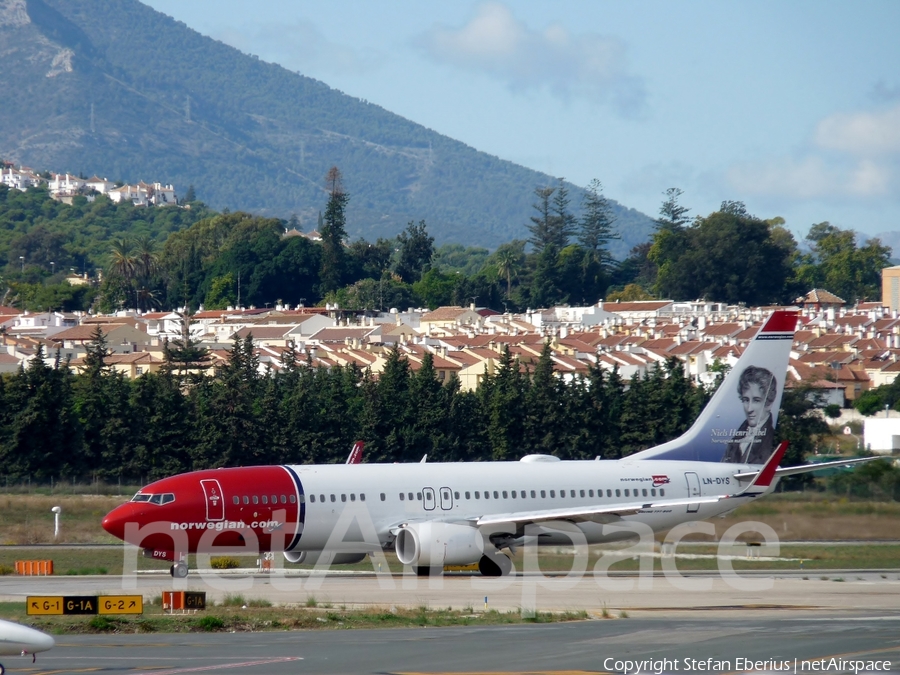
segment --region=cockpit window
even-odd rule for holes
[[[155,494],[137,493],[132,500],[134,502],[147,502],[159,505],[167,504],[175,501],[175,497],[174,493],[161,493]]]

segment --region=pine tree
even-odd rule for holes
[[[583,197],[582,208],[583,213],[579,223],[580,227],[578,239],[581,246],[589,252],[589,262],[598,264],[605,272],[614,267],[614,261],[608,250],[608,245],[611,240],[620,238],[613,228],[615,216],[609,201],[603,194],[600,180],[594,179],[590,183]]]
[[[330,194],[320,231],[322,239],[321,289],[323,293],[335,291],[342,287],[345,270],[345,259],[344,242],[346,235],[345,210],[350,197],[343,189],[340,171],[335,167],[331,167],[326,177],[326,188]]]

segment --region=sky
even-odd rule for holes
[[[600,179],[605,195],[655,218],[667,188],[678,187],[691,215],[708,215],[725,200],[743,201],[751,213],[762,218],[781,217],[800,240],[812,224],[824,221],[861,233],[860,243],[872,235],[900,230],[900,1],[774,0],[694,0],[690,1],[547,0],[423,2],[419,0],[332,0],[328,2],[301,0],[143,0],[206,35],[386,109],[485,152],[581,185]]]

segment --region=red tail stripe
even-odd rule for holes
[[[761,332],[791,332],[795,331],[797,324],[798,312],[794,311],[788,311],[780,310],[774,312],[769,318],[761,330]]]

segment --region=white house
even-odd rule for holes
[[[900,418],[869,418],[864,420],[864,446],[873,453],[887,455],[900,453]]]
[[[22,167],[18,170],[10,167],[8,168],[0,168],[0,182],[12,188],[24,191],[30,187],[38,186],[42,180],[38,176],[29,169]]]

